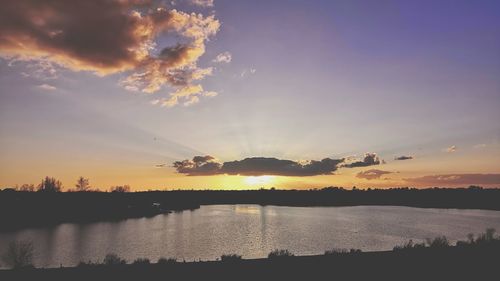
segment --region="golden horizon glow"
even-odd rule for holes
[[[273,183],[273,182],[275,178],[274,176],[265,175],[263,176],[247,176],[244,180],[244,181],[246,184],[254,186],[255,185],[267,185]]]

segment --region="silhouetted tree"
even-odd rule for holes
[[[43,179],[41,183],[38,187],[38,191],[45,192],[60,192],[62,188],[62,183],[58,180],[52,177],[48,177],[48,176],[44,179]]]
[[[80,176],[77,181],[76,186],[75,184],[76,190],[77,191],[82,191],[80,192],[87,191],[90,189],[89,179],[84,177]]]
[[[33,192],[35,190],[35,186],[32,184],[23,184],[23,186],[22,184],[20,188],[19,186],[19,191],[29,192]]]
[[[111,192],[129,192],[130,190],[130,186],[126,185],[122,186],[117,186],[111,187]]]
[[[486,243],[495,240],[495,234],[496,230],[493,228],[487,228],[485,233],[479,235],[475,242],[478,244]]]
[[[34,249],[32,241],[14,241],[9,244],[6,252],[2,258],[3,262],[8,266],[12,268],[21,268],[32,267],[33,251]]]

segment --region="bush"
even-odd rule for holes
[[[126,185],[122,186],[117,186],[111,187],[110,191],[114,193],[121,193],[130,192],[130,186]]]
[[[349,252],[351,254],[357,254],[362,253],[362,250],[361,249],[357,249],[351,248]]]
[[[441,236],[433,239],[431,239],[427,238],[426,241],[427,245],[431,248],[443,248],[448,247],[450,246],[449,242],[445,236]]]
[[[150,260],[146,258],[139,258],[135,260],[134,260],[133,264],[136,265],[148,265],[150,264]]]
[[[93,262],[89,260],[89,261],[86,262],[82,261],[78,263],[77,267],[86,267],[95,266],[99,264]]]
[[[329,250],[328,250],[324,252],[324,255],[330,256],[337,255],[347,254],[349,252],[345,249],[341,249],[336,248]]]
[[[286,249],[275,249],[268,254],[268,258],[271,259],[278,258],[282,258],[291,257],[295,255],[293,254]]]
[[[157,263],[160,264],[172,264],[177,262],[178,261],[174,258],[163,258],[163,257],[159,259]]]
[[[393,249],[393,251],[398,251],[409,250],[414,249],[425,248],[425,243],[413,243],[413,240],[410,239],[409,241],[402,245],[395,246]]]
[[[126,260],[121,258],[115,254],[111,253],[112,254],[107,254],[103,261],[103,264],[106,265],[113,266],[120,265],[124,265],[127,263]]]
[[[398,251],[412,249],[413,247],[413,242],[410,238],[410,240],[402,245],[398,245],[393,247],[393,251]]]
[[[33,267],[33,255],[34,249],[32,241],[26,241],[20,240],[22,241],[14,241],[9,244],[7,251],[2,258],[3,262],[8,266],[15,269],[22,268],[28,268]]]
[[[467,235],[468,239],[468,243],[470,244],[474,244],[475,242],[474,234],[472,233],[470,233]]]
[[[221,256],[220,260],[223,262],[234,262],[243,260],[241,255],[233,254],[225,254]]]

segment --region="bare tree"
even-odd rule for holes
[[[8,266],[12,268],[21,268],[32,267],[33,253],[34,249],[32,241],[25,241],[21,240],[19,241],[14,241],[9,244],[7,251],[2,258],[3,262]]]
[[[38,187],[38,191],[49,192],[60,192],[62,188],[62,183],[58,180],[52,177],[48,177],[48,176],[44,179],[43,179],[41,183]]]
[[[88,191],[90,188],[89,179],[84,177],[80,176],[77,181],[76,186],[76,191]]]

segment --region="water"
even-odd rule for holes
[[[21,230],[17,232],[0,233],[0,254],[3,254],[9,242],[18,239],[28,239],[33,241],[35,249],[34,262],[37,267],[45,267],[72,266],[81,261],[101,261],[107,253],[115,253],[129,261],[143,256],[154,261],[161,257],[175,257],[179,260],[214,260],[223,254],[236,253],[246,258],[266,257],[269,252],[277,248],[289,250],[297,255],[321,254],[326,250],[334,248],[358,248],[364,251],[387,250],[410,239],[416,241],[445,234],[451,241],[465,240],[468,233],[480,233],[490,226],[500,231],[500,211],[440,209],[428,209],[388,206],[324,207],[289,207],[246,205],[213,205],[203,206],[197,210],[158,216],[151,218],[131,219],[118,222],[105,222],[86,224],[63,224],[53,227]]]

